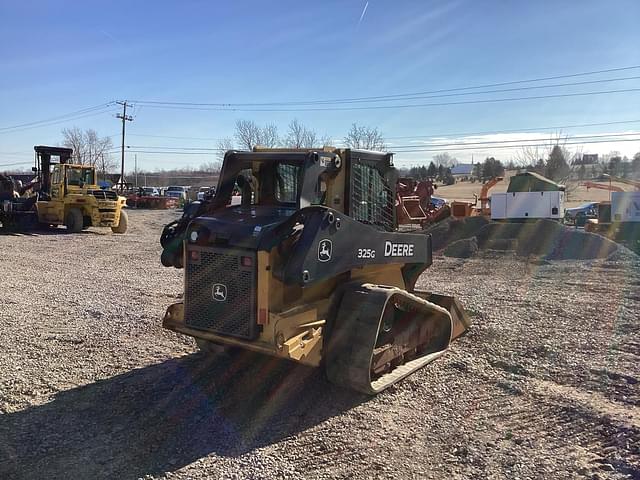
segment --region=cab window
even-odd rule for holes
[[[275,196],[278,201],[284,203],[294,203],[297,201],[298,193],[299,175],[300,167],[296,165],[286,164],[282,163],[277,165],[276,172],[276,183]]]
[[[67,181],[68,185],[81,186],[86,184],[90,185],[94,184],[93,173],[93,169],[89,168],[70,168],[67,172]]]
[[[54,184],[59,184],[61,181],[60,174],[60,170],[58,167],[54,167],[53,171],[51,175],[51,183]]]

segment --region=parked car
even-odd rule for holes
[[[447,200],[443,198],[439,197],[431,196],[430,201],[434,208],[437,208],[442,206],[446,204]]]
[[[188,200],[187,195],[187,187],[181,186],[168,186],[165,191],[165,196],[177,198],[182,200],[186,202]]]
[[[568,224],[573,224],[579,226],[584,226],[587,219],[598,218],[598,202],[588,202],[577,207],[569,208],[565,210],[564,222]]]
[[[157,187],[140,187],[139,191],[139,195],[142,196],[160,196],[160,193]]]
[[[202,201],[208,193],[212,195],[215,194],[215,187],[200,187],[199,191],[197,193],[197,200]]]

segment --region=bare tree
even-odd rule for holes
[[[270,148],[277,147],[280,143],[277,126],[274,124],[269,124],[260,129],[260,135],[259,139],[260,141],[258,145]]]
[[[442,165],[445,167],[452,167],[458,164],[458,160],[454,157],[452,157],[449,153],[445,152],[443,153],[437,154],[433,156],[433,162],[437,165]]]
[[[562,155],[565,159],[571,159],[574,155],[566,146],[568,136],[561,133],[563,132],[557,132],[557,133],[550,135],[548,142],[544,145],[526,146],[522,147],[516,157],[517,163],[534,168],[539,169],[542,164],[546,164],[545,159],[549,158],[555,147],[560,148]]]
[[[223,159],[227,151],[235,149],[234,143],[232,138],[228,137],[223,138],[218,140],[217,147],[218,150],[216,155],[220,163]]]
[[[236,123],[236,129],[235,136],[241,148],[248,150],[252,150],[255,146],[274,147],[278,146],[280,142],[277,126],[274,124],[269,124],[263,127],[258,126],[254,121],[248,120],[238,120]]]
[[[221,167],[221,163],[218,161],[211,161],[203,163],[200,167],[198,171],[205,172],[211,174],[218,174],[220,171]]]
[[[98,172],[101,176],[104,181],[107,174],[114,171],[118,167],[118,163],[111,155],[102,153],[97,159],[95,165]]]
[[[298,119],[293,119],[289,125],[289,130],[285,142],[285,146],[293,148],[312,148],[316,146],[317,138],[316,132],[303,125]]]
[[[344,138],[344,144],[349,148],[373,150],[378,150],[382,151],[386,149],[386,147],[383,136],[378,130],[379,129],[373,127],[359,126],[355,123],[353,123],[350,130]]]
[[[77,127],[62,130],[63,140],[63,145],[74,150],[72,160],[78,163],[94,166],[102,165],[103,168],[97,168],[104,173],[108,170],[114,168],[114,163],[110,156],[113,145],[111,138],[107,137],[101,138],[96,131],[92,129],[88,129],[84,131]]]
[[[334,142],[332,138],[327,133],[320,138],[320,145],[323,146],[334,146]]]
[[[75,126],[69,129],[66,128],[62,130],[63,140],[63,144],[65,147],[72,148],[73,150],[72,160],[76,163],[83,163],[82,160],[84,153],[85,142],[84,137],[84,133],[79,127]]]
[[[241,149],[248,150],[252,150],[254,146],[258,145],[260,143],[261,129],[254,121],[248,120],[236,120],[235,137]]]

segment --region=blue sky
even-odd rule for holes
[[[53,117],[117,99],[232,103],[273,102],[382,95],[453,88],[640,65],[640,1],[370,1],[360,22],[366,1],[304,2],[298,1],[64,2],[25,1],[0,4],[0,128]],[[640,120],[640,91],[617,94],[402,109],[305,112],[253,112],[159,109],[146,106],[134,108],[135,121],[128,125],[128,145],[191,147],[216,147],[216,140],[175,139],[148,137],[142,135],[220,138],[232,135],[235,121],[240,118],[277,124],[282,134],[294,116],[318,132],[340,140],[353,122],[379,127],[392,146],[409,142],[391,137],[470,132],[498,132],[548,126]],[[43,127],[0,131],[0,164],[31,159],[33,144],[59,144],[63,127],[95,128],[102,136],[112,135],[117,146],[120,126],[112,108],[100,114]],[[486,95],[479,98],[640,88],[640,79],[608,83]],[[200,164],[209,159],[204,155],[164,155],[138,154],[139,165],[151,169]],[[640,123],[562,130],[566,135],[640,131]],[[584,146],[585,151],[621,150],[626,155],[640,150],[640,141]],[[640,76],[639,69],[562,80],[566,82]],[[430,160],[434,152],[398,153],[399,164],[415,164]],[[467,150],[451,153],[462,160],[487,153]],[[495,150],[496,157],[508,159],[515,151]]]

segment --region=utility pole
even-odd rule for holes
[[[123,111],[122,115],[118,114],[117,113],[116,118],[122,119],[122,127],[121,160],[121,176],[120,183],[121,181],[120,189],[121,193],[124,189],[124,185],[125,181],[124,179],[125,165],[125,126],[127,121],[133,121],[133,117],[127,115],[126,112],[127,108],[127,104],[126,100],[123,102],[115,102],[123,106]]]
[[[138,186],[138,180],[137,161],[137,154],[134,154],[134,160],[135,178],[135,183],[136,189]]]

